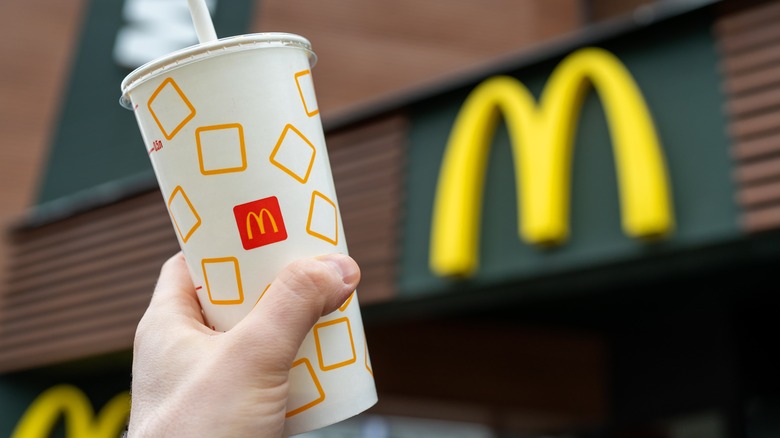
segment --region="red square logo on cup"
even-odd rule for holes
[[[282,241],[288,238],[278,200],[275,196],[270,197],[235,206],[233,210],[244,249],[248,250],[274,243]]]

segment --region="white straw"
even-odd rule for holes
[[[190,11],[198,38],[200,43],[218,40],[215,30],[209,11],[204,0],[188,0]]]

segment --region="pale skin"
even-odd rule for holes
[[[135,338],[131,397],[132,403],[128,434],[130,438],[153,437],[246,437],[261,438],[282,436],[288,388],[288,374],[300,344],[319,317],[336,310],[357,287],[361,273],[355,261],[346,255],[334,254],[296,261],[283,269],[248,316],[226,333],[215,332],[206,326],[183,255],[179,253],[168,260],[163,266],[150,304],[138,326]]]

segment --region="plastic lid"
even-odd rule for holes
[[[132,109],[132,104],[128,94],[138,85],[151,78],[197,61],[207,58],[252,49],[272,47],[296,47],[304,50],[309,58],[309,64],[313,68],[317,62],[316,54],[312,51],[310,42],[305,38],[296,34],[286,33],[270,32],[227,37],[211,42],[199,44],[182,49],[151,61],[136,69],[125,77],[121,84],[121,91],[120,104],[127,109]]]

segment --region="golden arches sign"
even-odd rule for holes
[[[569,235],[568,217],[570,183],[569,176],[578,116],[591,84],[602,100],[613,146],[619,187],[623,230],[630,236],[645,239],[659,238],[670,233],[674,221],[665,162],[652,119],[639,89],[625,66],[611,53],[599,48],[585,48],[571,54],[558,65],[546,85],[538,105],[527,88],[515,78],[501,76],[488,79],[472,91],[461,108],[450,135],[440,171],[432,219],[430,265],[433,272],[442,276],[468,276],[474,273],[478,264],[479,231],[484,178],[491,143],[500,115],[504,115],[510,136],[516,178],[519,235],[528,243],[545,246],[561,244]]]
[[[115,438],[120,436],[126,425],[130,409],[130,394],[125,391],[115,396],[96,414],[89,400],[82,391],[72,385],[57,385],[46,390],[34,400],[20,420],[10,438],[45,438],[50,436],[54,427],[62,414],[64,420],[66,436],[74,438]]]

